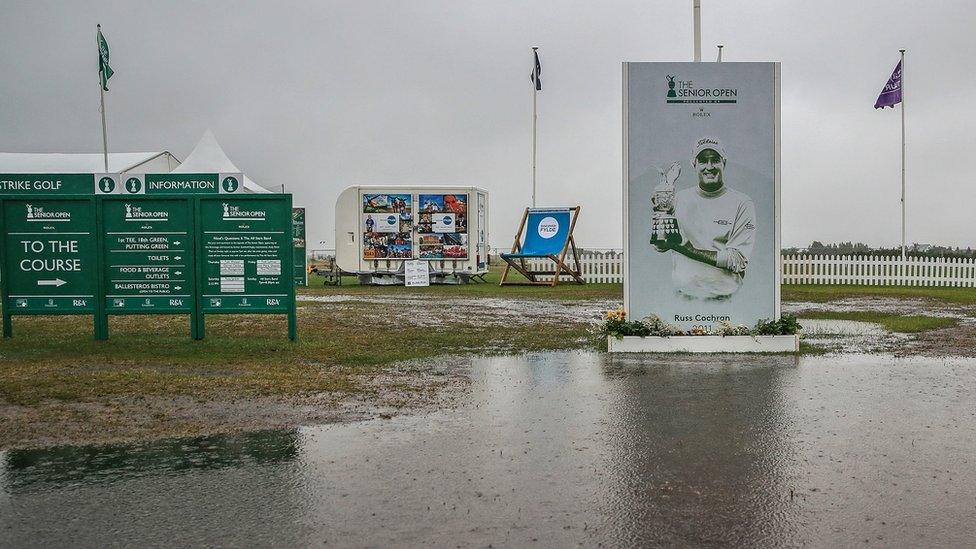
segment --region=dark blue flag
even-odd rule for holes
[[[534,62],[535,64],[534,69],[530,75],[530,80],[535,83],[535,88],[538,92],[542,90],[541,77],[541,71],[542,73],[541,65],[537,51],[534,50]]]

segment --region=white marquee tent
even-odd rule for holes
[[[242,172],[228,157],[212,133],[208,128],[194,149],[179,166],[172,170],[175,173],[216,173]],[[255,183],[244,173],[244,182],[245,190],[252,193],[267,193],[272,192]]]
[[[154,152],[108,153],[109,173],[218,173],[243,172],[227,156],[208,128],[194,149],[182,163],[168,151]],[[100,173],[105,171],[103,153],[0,153],[0,173]],[[272,192],[252,181],[245,173],[244,178],[245,191],[253,193],[267,193]]]

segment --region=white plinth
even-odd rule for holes
[[[671,353],[678,352],[701,353],[795,353],[799,351],[799,335],[777,335],[775,336],[674,336],[668,337],[650,336],[646,337],[628,336],[618,339],[612,336],[608,337],[608,351],[612,353]]]

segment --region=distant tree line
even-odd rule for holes
[[[875,248],[860,242],[823,243],[819,241],[813,241],[807,248],[792,247],[783,249],[782,254],[803,254],[837,256],[842,255],[857,255],[886,257],[891,256],[901,256],[901,246],[891,248],[879,247]],[[913,244],[907,248],[907,255],[911,257],[923,257],[976,258],[976,251],[969,247],[964,248],[924,244]]]

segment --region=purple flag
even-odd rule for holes
[[[874,106],[876,108],[883,108],[889,106],[893,107],[902,101],[902,66],[900,60],[891,76],[885,85]]]

